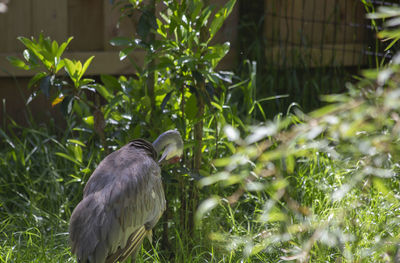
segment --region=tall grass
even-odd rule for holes
[[[84,145],[83,141],[87,142],[87,136],[77,133],[72,134],[68,129],[63,136],[57,135],[50,128],[33,124],[33,128],[21,127],[12,122],[7,131],[1,130],[2,144],[0,154],[0,262],[75,262],[68,243],[68,222],[73,209],[82,197],[82,191],[84,184],[96,166],[105,155],[103,151],[95,146],[82,147],[80,155],[76,145]],[[146,241],[137,262],[221,262],[213,259],[213,254],[209,252],[207,238],[200,242],[193,240],[191,235],[184,232],[184,227],[179,224],[179,211],[174,210],[173,216],[165,223],[169,225],[169,250],[165,250],[165,246],[161,245],[163,226],[164,222],[160,222],[154,231],[153,245]],[[179,206],[178,201],[168,200],[176,203],[174,207]],[[188,245],[196,243],[193,247]]]
[[[67,219],[71,212],[72,206],[80,196],[81,191],[78,185],[69,183],[71,174],[76,174],[80,171],[67,160],[55,154],[57,152],[66,152],[65,139],[58,139],[44,127],[36,128],[23,128],[12,123],[7,133],[1,129],[2,139],[2,148],[0,152],[0,196],[1,200],[0,213],[2,231],[0,235],[1,243],[0,253],[2,262],[67,262],[69,255],[67,237]]]

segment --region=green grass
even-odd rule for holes
[[[329,224],[320,234],[326,236],[323,242],[315,242],[310,249],[310,262],[331,262],[339,260],[343,262],[391,262],[384,258],[391,259],[396,252],[396,243],[400,236],[400,220],[396,215],[400,214],[399,202],[390,198],[400,193],[386,194],[378,191],[372,179],[366,179],[364,188],[351,190],[341,201],[332,202],[331,197],[333,191],[341,187],[353,171],[344,169],[340,164],[324,156],[315,156],[311,158],[300,160],[300,165],[289,178],[290,196],[302,206],[309,207],[311,216],[305,219],[294,213],[282,202],[283,207],[289,217],[285,224],[279,221],[266,223],[259,221],[258,217],[269,198],[268,192],[247,192],[233,207],[224,202],[205,217],[194,235],[187,235],[179,224],[178,216],[174,213],[169,223],[170,240],[172,251],[164,251],[161,244],[162,224],[157,225],[155,240],[153,246],[146,240],[137,262],[277,262],[287,255],[286,251],[294,251],[305,244],[312,233],[296,230],[296,226],[306,229]],[[90,161],[100,159],[103,153],[99,151],[84,152],[82,165],[78,165],[56,154],[56,152],[68,152],[68,141],[64,139],[57,140],[44,129],[20,129],[17,133],[5,138],[0,153],[0,171],[2,175],[0,179],[0,262],[75,262],[68,245],[68,220],[73,208],[80,198],[83,185],[72,174],[85,178],[87,172],[82,172]],[[261,252],[253,255],[247,254],[257,242],[257,235],[267,232],[276,236],[277,240],[264,247]],[[211,188],[205,190],[204,199],[210,191],[228,194],[234,190]],[[386,187],[392,189],[400,189],[398,180],[394,178],[390,183],[385,182]],[[279,236],[280,232],[292,233],[290,238]],[[392,238],[393,242],[386,242]]]
[[[65,142],[56,140],[45,132],[26,129],[21,136],[11,138],[0,153],[1,166],[1,194],[0,213],[1,217],[0,246],[0,262],[75,262],[68,245],[68,219],[75,203],[80,199],[82,184],[68,181],[70,173],[79,173],[80,168],[54,153],[67,149],[62,146]],[[385,255],[377,252],[381,247],[396,254],[396,244],[379,243],[380,238],[393,237],[394,241],[400,234],[400,220],[387,221],[388,217],[393,219],[395,214],[400,212],[400,206],[368,184],[364,190],[354,190],[339,202],[332,202],[330,196],[334,190],[341,186],[352,171],[344,171],[334,162],[323,156],[303,163],[297,171],[290,178],[292,189],[291,196],[304,206],[310,208],[313,215],[308,225],[329,224],[329,232],[323,233],[327,235],[325,243],[319,242],[315,243],[310,252],[310,262],[331,262],[340,258],[347,262],[385,262]],[[284,254],[283,250],[292,250],[303,245],[306,240],[302,233],[293,233],[293,238],[289,241],[282,240],[270,245],[265,252],[248,257],[242,255],[251,240],[247,238],[267,230],[271,232],[278,231],[282,225],[277,222],[268,224],[258,223],[256,215],[268,199],[268,195],[260,193],[246,193],[242,199],[233,207],[223,204],[205,218],[197,234],[202,239],[192,240],[175,223],[170,229],[174,252],[174,262],[278,262]],[[160,249],[160,239],[156,239],[153,247],[146,241],[137,262],[168,262],[168,253]],[[297,215],[291,214],[292,223],[300,223],[307,227],[305,223],[296,219]],[[399,182],[395,179],[391,188],[398,189]],[[191,248],[187,246],[188,240],[196,245]],[[212,235],[212,243],[208,238],[212,232],[221,234]],[[157,232],[162,232],[159,225]],[[231,234],[229,238],[224,233]]]

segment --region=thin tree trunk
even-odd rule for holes
[[[148,76],[146,83],[148,92],[148,96],[150,97],[151,108],[151,112],[152,116],[153,116],[155,109],[155,96],[154,89],[155,83],[154,72],[150,72],[149,71]],[[156,0],[149,0],[149,12],[155,15],[156,5]],[[155,33],[150,31],[149,36],[149,42],[150,44],[154,44],[155,40]],[[147,69],[154,69],[155,62],[153,58],[151,60],[147,66]],[[153,52],[151,51],[150,51],[148,52]],[[151,54],[150,54],[148,55],[153,55]],[[152,118],[151,118],[149,119],[154,119]]]
[[[204,98],[201,94],[205,91],[205,83],[203,80],[197,87],[199,92],[197,98],[197,103],[198,111],[196,117],[198,120],[194,127],[194,141],[195,143],[193,157],[193,173],[198,175],[201,167],[202,161],[203,131],[203,127],[204,123],[203,120],[205,108]],[[190,198],[189,196],[190,203],[189,212],[189,233],[193,234],[194,230],[194,215],[196,211],[199,201],[198,190],[196,186],[196,182],[191,180],[189,191]]]
[[[198,110],[196,116],[197,122],[194,126],[194,141],[195,143],[193,155],[193,173],[198,174],[201,167],[202,157],[203,121],[204,114],[205,110],[205,106],[203,94],[205,94],[206,90],[205,85],[205,80],[204,78],[200,81],[193,81],[196,83],[197,97],[197,106]],[[194,215],[196,211],[199,202],[198,191],[194,181],[191,181],[189,189],[189,199],[190,203],[189,212],[189,233],[192,234],[194,233]],[[208,35],[208,29],[204,26],[200,31],[200,42],[204,43]],[[203,2],[207,6],[210,1],[206,0]]]

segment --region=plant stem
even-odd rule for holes
[[[197,103],[198,111],[196,117],[198,121],[194,126],[194,138],[195,144],[193,156],[194,160],[193,161],[193,173],[198,174],[201,167],[202,159],[202,149],[203,127],[204,124],[203,119],[205,108],[204,100],[202,96],[203,95],[199,95],[197,99]],[[197,208],[199,202],[198,197],[198,190],[195,186],[195,182],[193,180],[190,185],[189,193],[190,195],[189,199],[191,202],[189,222],[189,229],[190,233],[193,233],[194,227],[194,215]],[[203,81],[198,86],[199,90],[199,94],[205,91],[205,82]]]
[[[187,181],[187,179],[182,177],[179,177],[179,189],[183,189],[180,193],[180,201],[181,205],[180,216],[180,223],[183,228],[183,229],[187,230],[187,223],[186,225],[187,219],[186,215],[187,208],[186,204],[187,196],[186,186],[185,181]],[[182,83],[181,88],[181,107],[182,121],[183,129],[182,127],[183,134],[183,138],[186,138],[186,131],[185,110],[185,87]],[[186,154],[183,154],[183,163],[186,163]]]
[[[193,155],[193,173],[198,175],[201,166],[202,156],[202,149],[203,127],[203,121],[205,106],[203,94],[206,94],[205,81],[203,77],[201,81],[197,81],[194,79],[193,83],[196,83],[197,97],[197,108],[198,110],[196,116],[197,121],[194,126],[194,141],[195,143]],[[198,194],[198,190],[195,186],[195,182],[191,181],[189,188],[189,198],[190,204],[189,209],[189,234],[194,233],[194,215],[198,205],[199,201]],[[201,43],[204,43],[207,37],[208,31],[207,27],[202,27],[200,31],[200,39]],[[208,5],[208,1],[206,0],[204,5]]]
[[[152,71],[148,73],[147,83],[148,95],[150,97],[151,107],[151,113],[153,116],[153,114],[155,110],[155,100],[154,87],[155,83],[153,82],[155,81],[154,74],[156,74]],[[156,5],[156,0],[149,0],[149,5],[148,3],[149,11],[149,12],[155,15]],[[151,54],[148,54],[150,58],[149,64],[148,64],[147,68],[152,70],[154,68],[155,62],[151,53],[153,53],[154,49],[149,50],[151,51],[147,51]],[[151,45],[155,43],[155,34],[153,31],[149,32],[149,39],[148,43],[152,44]]]

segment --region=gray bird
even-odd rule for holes
[[[132,141],[118,150],[110,154],[102,160],[89,179],[83,191],[83,199],[75,208],[71,216],[69,230],[72,253],[77,255],[78,262],[85,263],[107,263],[122,262],[132,254],[132,263],[146,235],[151,241],[151,231],[164,211],[166,204],[161,177],[160,164],[166,162],[178,162],[183,151],[183,142],[178,131],[174,130],[169,130],[160,135],[152,144],[142,139],[137,139]],[[157,156],[164,150],[160,160],[156,161]]]

